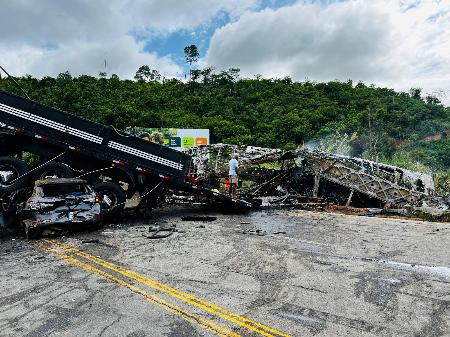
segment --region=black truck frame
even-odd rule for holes
[[[120,187],[129,199],[137,192],[144,196],[153,196],[163,187],[199,194],[209,199],[238,207],[249,208],[253,206],[251,202],[230,197],[199,183],[189,175],[191,156],[165,146],[149,142],[140,138],[119,132],[112,127],[99,124],[10,93],[0,91],[0,167],[3,162],[19,165],[24,152],[31,153],[39,158],[36,164],[25,173],[18,170],[14,182],[21,180],[21,184],[31,184],[32,180],[39,179],[39,173],[46,167],[61,165],[95,185],[103,182],[103,189],[108,187],[103,181],[107,178],[109,185],[117,185],[108,189],[114,194]],[[0,193],[13,191],[4,181],[0,186]],[[116,198],[117,204],[125,204],[119,202],[121,198]]]

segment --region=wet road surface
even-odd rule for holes
[[[244,215],[225,215],[203,210],[164,209],[154,213],[152,219],[108,226],[97,231],[77,233],[67,237],[29,242],[19,238],[0,240],[0,336],[316,336],[450,336],[450,224],[394,219],[374,218],[292,210],[259,211]],[[155,225],[176,225],[179,231],[164,239],[147,239],[148,228]],[[216,222],[181,221],[185,215],[212,215],[217,217]]]

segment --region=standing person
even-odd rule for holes
[[[232,158],[229,162],[229,182],[230,186],[229,188],[229,192],[232,197],[235,197],[236,193],[236,189],[238,181],[239,164],[238,159],[238,155],[234,154]]]

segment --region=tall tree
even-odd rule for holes
[[[149,66],[146,65],[142,65],[137,71],[135,75],[135,80],[142,83],[143,82],[149,82],[160,81],[161,77],[160,73],[156,70],[152,69],[151,70]]]
[[[134,78],[139,82],[146,82],[147,78],[148,80],[151,74],[151,70],[149,66],[147,65],[142,65],[137,71]]]
[[[197,62],[199,58],[199,54],[198,49],[196,45],[192,44],[193,45],[187,46],[184,49],[185,57],[186,61],[189,65],[190,75],[190,79],[191,77],[192,73],[191,67],[192,69],[192,64]]]

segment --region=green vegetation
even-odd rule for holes
[[[112,125],[120,130],[130,126],[193,128],[209,128],[215,141],[268,147],[295,148],[309,142],[316,143],[331,137],[348,140],[345,146],[351,156],[361,156],[420,170],[447,171],[450,166],[450,140],[445,131],[450,130],[450,109],[442,106],[437,98],[430,96],[422,98],[420,89],[413,89],[407,93],[360,83],[331,81],[327,83],[305,82],[294,82],[288,77],[280,79],[263,79],[259,76],[253,79],[239,79],[239,69],[217,72],[213,68],[191,69],[191,79],[187,83],[174,79],[167,79],[145,65],[138,70],[134,81],[120,79],[115,74],[108,77],[103,72],[99,78],[84,75],[73,78],[67,71],[54,78],[46,77],[39,79],[28,76],[16,78],[33,99],[89,119]],[[9,78],[0,81],[0,89],[21,94]],[[186,57],[193,56],[188,61],[190,65],[196,61],[195,50],[186,50]],[[441,134],[440,140],[428,141],[424,137]]]

